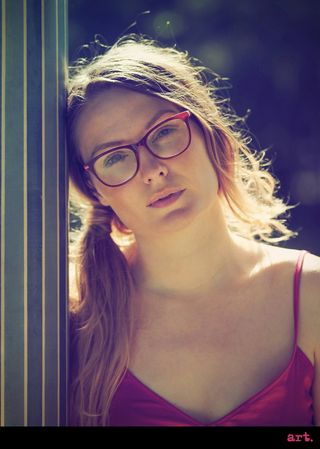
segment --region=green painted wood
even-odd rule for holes
[[[67,63],[67,0],[1,0],[1,230],[1,281],[0,334],[1,349],[0,366],[0,414],[2,426],[41,425],[49,426],[66,425],[67,405],[67,235],[68,228],[67,203],[67,185],[64,118],[66,102],[64,86]]]

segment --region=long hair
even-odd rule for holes
[[[71,320],[70,423],[74,425],[108,425],[110,408],[113,396],[129,363],[131,338],[134,326],[134,316],[130,300],[133,282],[128,263],[123,253],[123,248],[135,239],[132,231],[125,226],[111,208],[100,203],[98,194],[89,177],[83,170],[80,152],[75,143],[74,128],[79,114],[94,95],[113,86],[120,86],[163,98],[190,111],[202,127],[209,159],[217,174],[221,201],[227,224],[230,231],[248,239],[263,241],[276,244],[297,235],[286,226],[286,219],[279,219],[292,207],[276,196],[278,181],[266,168],[271,164],[265,157],[266,151],[257,151],[250,149],[251,139],[243,126],[244,120],[236,116],[227,99],[220,95],[219,76],[202,66],[185,52],[172,48],[165,48],[155,41],[139,35],[129,35],[122,38],[99,55],[91,59],[79,59],[70,69],[68,96],[67,143],[71,201],[82,210],[83,227],[71,245],[70,264],[75,270],[75,282],[70,299]]]

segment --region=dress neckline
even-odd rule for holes
[[[299,292],[300,276],[304,257],[307,252],[306,250],[300,250],[294,273],[294,296],[293,300],[294,318],[294,334],[293,349],[287,366],[272,380],[264,387],[244,401],[220,418],[207,422],[203,422],[193,417],[153,390],[145,384],[128,368],[124,376],[128,375],[131,379],[139,384],[149,394],[159,399],[165,406],[173,409],[178,413],[186,418],[194,424],[192,425],[203,426],[218,425],[227,419],[229,419],[247,405],[255,401],[268,392],[285,377],[292,367],[296,358],[300,356],[313,374],[314,370],[314,366],[310,360],[298,344],[298,327],[299,305]]]
[[[129,369],[126,370],[125,376],[129,376],[132,380],[136,382],[148,392],[148,394],[154,396],[159,400],[167,407],[171,408],[191,421],[198,426],[203,426],[218,425],[227,419],[229,419],[245,406],[253,402],[265,394],[278,383],[279,383],[291,368],[293,365],[296,357],[301,356],[313,373],[314,369],[314,366],[308,357],[300,347],[296,344],[295,344],[288,364],[275,378],[264,387],[227,413],[219,418],[208,422],[204,422],[192,416],[168,400],[163,397],[144,383]]]

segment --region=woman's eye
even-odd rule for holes
[[[103,163],[104,167],[109,167],[113,165],[114,165],[120,161],[123,161],[129,155],[127,154],[120,153],[116,153],[109,156],[107,156]]]
[[[157,132],[157,133],[152,140],[153,140],[153,142],[157,141],[157,140],[162,138],[167,137],[174,132],[175,129],[171,127],[167,127],[169,128],[164,128]]]

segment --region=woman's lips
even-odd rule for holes
[[[168,206],[172,204],[183,194],[184,190],[181,190],[181,191],[171,194],[162,199],[160,199],[150,205],[150,207],[160,208]]]

